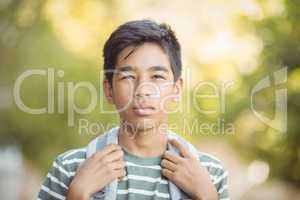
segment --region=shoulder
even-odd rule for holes
[[[228,173],[221,161],[216,157],[210,154],[198,151],[198,156],[202,166],[206,167],[208,171],[212,181],[216,188],[219,193],[223,193],[227,191],[224,190],[227,190],[227,185]]]
[[[64,163],[66,163],[80,159],[85,159],[86,157],[86,152],[87,152],[86,148],[79,148],[75,149],[72,149],[58,155],[56,159]]]
[[[210,154],[198,151],[198,157],[202,165],[203,166],[204,166],[210,169],[220,169],[224,170],[224,168],[219,158],[216,157]]]
[[[86,148],[79,148],[77,149],[72,149],[60,154],[55,158],[49,171],[50,175],[51,173],[55,176],[65,177],[70,181],[75,175],[76,171],[79,166],[86,158]]]
[[[206,167],[206,168],[213,183],[218,193],[219,199],[224,200],[229,200],[228,187],[228,173],[219,159],[209,154],[201,152],[198,151],[199,160],[200,160],[202,166]]]
[[[68,171],[70,174],[70,176],[74,174],[75,174],[76,171],[78,167],[86,158],[86,152],[87,152],[86,148],[79,148],[75,149],[72,149],[58,155],[55,160],[54,159],[53,165],[57,165]]]
[[[70,150],[58,155],[53,162],[49,170],[47,175],[44,180],[43,184],[42,184],[38,195],[38,199],[44,200],[45,199],[64,199],[70,183],[75,175],[76,172],[79,165],[85,160],[86,156],[86,148],[80,148],[78,149],[74,149]]]

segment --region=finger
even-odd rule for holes
[[[115,175],[116,177],[114,178],[122,178],[126,176],[126,170],[124,169],[118,169],[120,170],[115,170]]]
[[[168,151],[167,151],[163,154],[163,158],[164,158],[176,164],[180,163],[182,160],[182,158],[176,155],[175,155]]]
[[[190,157],[190,154],[188,150],[181,144],[177,141],[173,139],[169,141],[171,142],[170,143],[176,147],[179,151],[182,156],[185,157]]]
[[[123,156],[124,154],[122,150],[118,150],[111,152],[108,154],[107,154],[103,157],[102,157],[101,161],[106,162],[111,162],[119,160],[123,160]]]
[[[161,170],[163,176],[167,177],[168,179],[172,179],[173,175],[173,172],[170,170],[165,168]]]
[[[113,144],[111,144],[106,146],[102,149],[97,151],[93,156],[97,158],[98,159],[100,159],[107,154],[108,154],[112,152],[117,150],[121,150],[121,147],[119,145]]]
[[[125,176],[121,176],[123,177],[118,177],[118,181],[122,181]]]
[[[126,165],[126,162],[122,160],[117,160],[119,161],[115,161],[110,164],[111,168],[117,170],[124,169]]]
[[[173,172],[176,170],[176,164],[172,162],[170,162],[170,161],[166,159],[162,159],[161,164],[162,167],[170,170]]]

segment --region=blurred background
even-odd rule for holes
[[[103,96],[101,83],[102,69],[102,48],[105,41],[117,26],[129,20],[149,18],[159,22],[166,22],[174,29],[182,46],[185,84],[181,104],[185,108],[170,116],[170,124],[175,124],[174,131],[188,139],[202,151],[212,154],[219,158],[229,172],[229,190],[232,199],[252,200],[261,199],[283,200],[300,199],[300,0],[239,0],[157,1],[153,0],[129,1],[114,0],[110,1],[90,0],[0,0],[0,193],[2,199],[35,199],[41,183],[54,158],[59,154],[71,148],[84,147],[91,139],[104,132],[103,128],[119,122],[116,114],[106,114],[102,112],[103,108],[112,109],[106,102],[102,105]],[[77,83],[85,80],[93,85],[97,92],[97,105],[92,111],[85,114],[75,113],[72,127],[69,123],[70,109],[68,83]],[[18,93],[23,103],[30,108],[38,108],[47,107],[47,114],[31,114],[23,110],[17,105],[14,93],[18,78],[27,70],[42,70],[45,75],[33,75],[23,80]],[[77,107],[84,108],[90,104],[92,98],[86,87],[77,90],[73,100]],[[49,83],[54,89],[52,103],[49,108]],[[80,129],[80,119],[89,124],[88,128]],[[196,125],[207,124],[199,129],[192,129],[196,121]],[[255,86],[262,84],[267,87],[261,87],[258,93]],[[52,71],[55,76],[53,80],[48,76]],[[278,71],[282,80],[278,86]]]

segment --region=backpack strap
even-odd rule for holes
[[[111,129],[103,134],[97,137],[90,142],[87,147],[87,158],[88,158],[93,155],[96,151],[103,149],[106,145],[111,144],[118,144],[118,131],[119,127],[116,127]],[[102,199],[104,195],[104,200],[115,200],[117,195],[117,184],[118,184],[117,180],[112,181],[112,182],[105,186],[104,191],[100,191],[95,194],[94,196],[89,199],[91,200]]]
[[[97,137],[90,142],[87,147],[87,158],[88,158],[93,155],[96,151],[101,149],[105,147],[106,145],[111,144],[118,144],[118,135],[119,127],[114,127],[107,132]],[[90,200],[95,200],[100,197],[100,198],[104,196],[104,200],[115,200],[117,196],[117,186],[118,184],[117,180],[114,180],[106,186],[105,185],[104,191],[100,191],[93,196],[95,197],[91,197]],[[191,144],[187,141],[175,133],[169,130],[168,130],[167,134],[168,140],[174,139],[176,140],[186,148],[187,148],[192,155],[199,160],[198,153],[197,149]],[[177,200],[182,199],[188,199],[188,198],[184,192],[173,183],[169,180],[169,189],[171,197],[171,199]],[[170,152],[176,155],[180,155],[178,149],[169,143],[168,144],[168,148]]]
[[[168,140],[170,140],[174,139],[177,141],[187,149],[193,156],[199,160],[198,153],[197,149],[191,144],[181,137],[175,133],[169,130],[168,129],[167,137],[168,135]],[[186,199],[190,199],[181,189],[176,186],[173,182],[169,181],[169,190],[171,195],[171,199],[178,200]],[[172,145],[168,142],[168,148],[170,152],[176,155],[181,156],[178,149]]]

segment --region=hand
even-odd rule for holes
[[[74,178],[71,183],[67,195],[67,200],[77,200],[89,199],[92,195],[101,190],[108,184],[114,180],[120,178],[124,177],[126,175],[125,168],[125,163],[123,159],[123,151],[119,145],[112,144],[105,146],[102,150],[98,151],[85,161],[79,167]]]
[[[208,172],[205,167],[201,166],[200,161],[194,157],[191,153],[175,140],[170,140],[170,143],[176,147],[180,152],[181,156],[179,156],[172,154],[168,151],[164,152],[163,158],[161,162],[162,170],[162,174],[184,191],[188,195],[193,199],[201,200],[205,199],[206,200],[218,200],[218,195],[214,186],[211,180]]]

